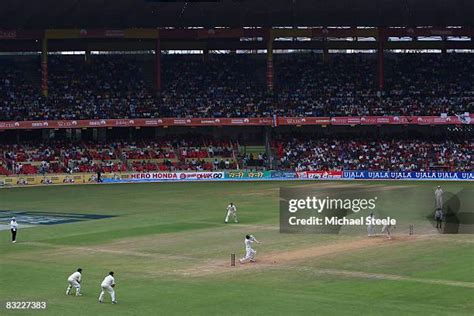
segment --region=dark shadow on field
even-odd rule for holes
[[[473,205],[469,205],[467,193],[465,189],[462,189],[459,193],[455,194],[451,192],[445,192],[444,195],[443,211],[445,215],[442,229],[438,229],[438,232],[442,234],[456,234],[460,233],[460,227],[462,226],[468,230],[463,229],[462,233],[466,233],[470,234],[474,233],[474,216]],[[426,216],[426,217],[436,230],[435,210]]]

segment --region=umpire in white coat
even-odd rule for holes
[[[15,217],[12,217],[11,221],[10,222],[11,235],[12,239],[12,243],[16,243],[16,237],[18,229],[18,224]]]

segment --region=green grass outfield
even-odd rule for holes
[[[115,215],[111,218],[56,225],[43,225],[20,229],[17,244],[11,244],[9,230],[0,231],[0,315],[302,315],[474,315],[474,235],[436,235],[423,213],[431,208],[434,188],[440,183],[446,191],[455,194],[463,190],[473,192],[473,184],[457,182],[355,182],[256,182],[135,184],[28,187],[0,190],[0,210],[64,212],[88,214]],[[394,212],[408,223],[415,223],[415,236],[408,236],[408,226],[404,224],[395,230],[395,240],[389,241],[382,237],[366,238],[364,229],[359,233],[332,235],[279,233],[279,190],[280,186],[299,186],[325,190],[329,187],[367,190],[383,194],[384,200],[381,213],[386,215]],[[240,266],[229,268],[229,253],[243,254],[243,238],[246,233],[252,233],[263,242],[256,246],[259,262]],[[99,284],[109,270],[115,271],[118,304],[98,304]],[[83,297],[65,296],[67,276],[79,267],[83,268]],[[5,301],[47,301],[47,311],[6,311]],[[230,200],[236,203],[241,224],[223,224],[225,208]],[[464,209],[474,206],[473,199],[462,201]]]

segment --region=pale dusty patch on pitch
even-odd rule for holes
[[[197,277],[234,271],[242,271],[248,269],[256,269],[288,264],[308,259],[322,256],[333,255],[345,252],[352,252],[368,248],[379,247],[384,247],[403,242],[412,242],[422,237],[416,236],[405,237],[399,236],[391,240],[387,239],[383,236],[371,238],[363,238],[351,241],[338,242],[320,246],[310,247],[283,252],[278,252],[261,255],[257,255],[257,263],[239,264],[238,259],[235,267],[231,267],[229,261],[216,261],[196,267],[179,271],[176,273],[186,276],[192,276]]]
[[[114,248],[107,246],[93,246],[89,247],[83,246],[74,246],[56,245],[48,243],[36,242],[23,242],[27,245],[32,245],[43,246],[51,248],[51,250],[46,250],[41,253],[44,255],[52,255],[59,252],[62,256],[70,253],[71,255],[79,253],[86,254],[96,255],[97,254],[104,254],[121,255],[144,258],[159,259],[167,259],[190,260],[195,260],[195,258],[190,256],[176,255],[165,254],[149,253],[142,252],[124,248]]]
[[[150,235],[143,237],[126,238],[102,244],[88,246],[72,245],[62,245],[45,242],[26,241],[21,243],[28,245],[44,247],[37,252],[43,257],[53,256],[57,255],[60,256],[69,255],[74,256],[79,253],[89,255],[107,254],[121,256],[129,256],[139,258],[146,258],[156,260],[162,259],[171,260],[185,260],[194,261],[199,259],[190,255],[188,256],[146,251],[150,249],[158,249],[164,246],[171,246],[189,242],[189,235],[180,233],[169,233]],[[244,224],[234,225],[230,223],[230,227],[222,227],[222,231],[226,231],[229,229],[239,229],[244,228],[249,230],[268,231],[278,231],[279,227],[272,225]],[[30,253],[25,252],[14,255],[17,259],[25,256],[30,256]],[[203,230],[193,232],[194,236],[201,234],[209,234],[204,228]],[[213,227],[212,232],[218,235],[218,233]]]

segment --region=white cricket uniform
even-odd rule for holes
[[[76,290],[76,295],[80,295],[80,284],[82,275],[81,274],[79,271],[76,271],[67,278],[69,284],[67,289],[66,291],[66,295],[70,295],[69,294],[72,288],[75,288]]]
[[[370,236],[374,236],[375,234],[375,226],[371,223],[373,222],[369,222],[368,226],[367,227],[368,234],[369,238]],[[375,216],[373,215],[371,216],[369,216],[371,221],[375,219]]]
[[[382,234],[385,233],[386,233],[388,238],[391,239],[391,231],[392,225],[390,224],[386,225],[384,225],[381,232]]]
[[[113,276],[109,275],[105,277],[101,284],[101,292],[99,297],[99,301],[102,302],[106,291],[107,292],[110,294],[113,303],[114,301],[115,303],[115,294],[114,289],[111,285],[115,285],[115,280]]]
[[[228,221],[230,216],[233,216],[235,222],[237,223],[238,221],[237,214],[237,210],[235,205],[230,205],[230,203],[227,207],[227,212],[225,220],[226,224]]]
[[[442,209],[443,205],[443,190],[441,188],[437,188],[435,191],[435,199],[436,209]]]
[[[250,239],[245,238],[244,244],[245,242],[246,253],[245,257],[240,259],[241,264],[242,263],[248,260],[253,261],[255,261],[255,258],[257,251],[252,248],[252,245],[256,240],[252,235]]]

